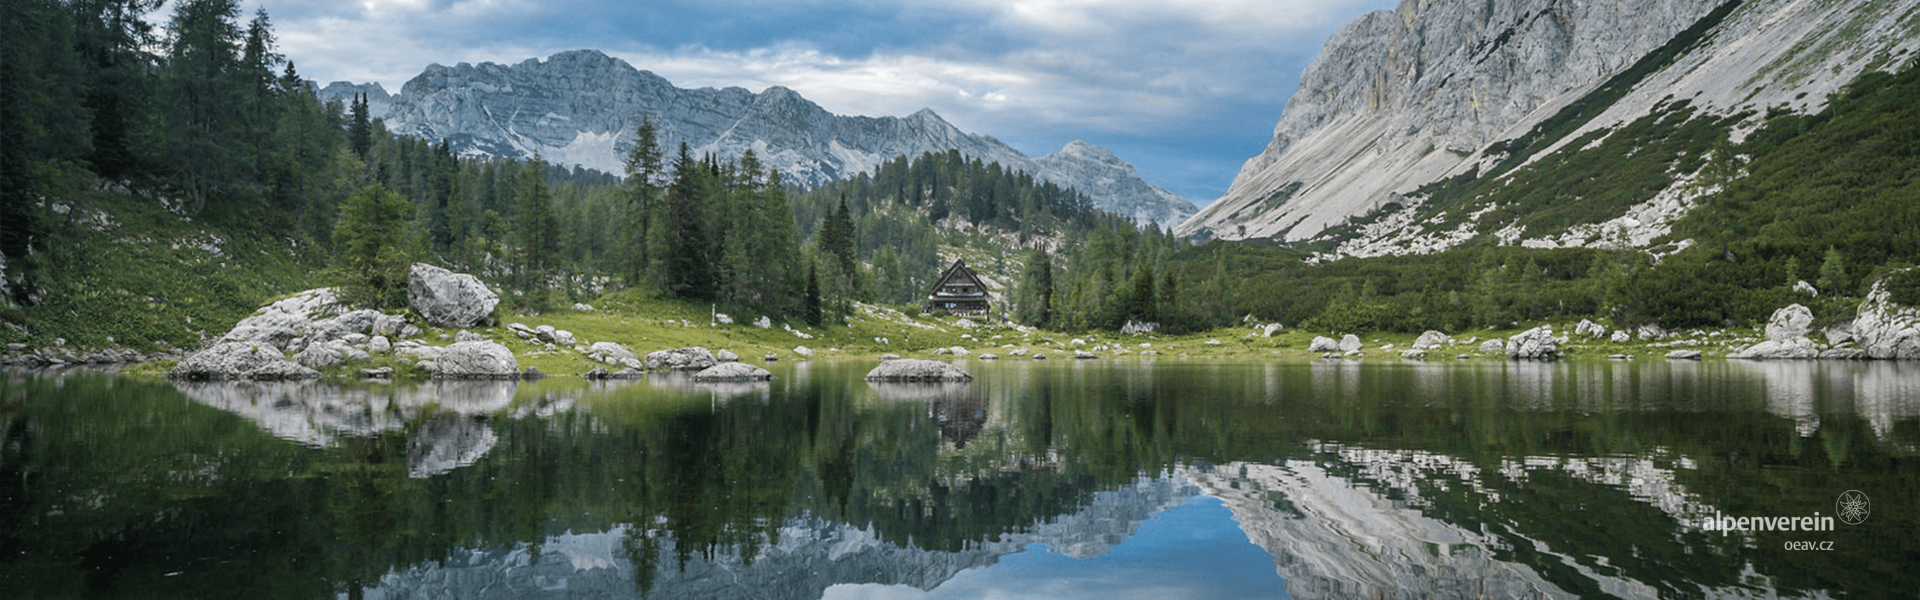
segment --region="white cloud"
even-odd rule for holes
[[[1123,136],[1136,139],[1176,133],[1190,137],[1203,120],[1263,144],[1284,99],[1327,32],[1366,9],[1386,6],[1396,0],[750,0],[711,0],[705,5],[608,5],[502,0],[362,0],[351,3],[309,3],[290,0],[252,0],[244,10],[263,5],[273,14],[282,50],[306,76],[320,80],[379,81],[392,92],[431,63],[512,63],[571,49],[598,48],[683,86],[790,87],[836,114],[903,115],[931,107],[965,130],[999,136],[1030,152],[1049,152],[1069,139]],[[702,10],[801,15],[852,10],[872,19],[798,21],[775,32],[709,19],[686,23],[686,39],[661,39],[660,22]],[[1206,112],[1225,106],[1268,107],[1232,126]],[[905,24],[937,24],[913,36],[889,35],[890,18]],[[888,42],[858,43],[868,35]]]

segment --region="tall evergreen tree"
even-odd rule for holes
[[[646,280],[652,261],[650,247],[653,243],[653,214],[658,203],[659,187],[664,169],[662,150],[659,148],[656,129],[650,118],[646,118],[638,128],[634,147],[630,152],[626,163],[627,185],[630,199],[626,215],[628,233],[623,238],[627,262],[625,272],[629,285],[639,285]]]
[[[348,139],[350,146],[357,156],[363,160],[367,159],[372,146],[372,130],[366,96],[362,93],[355,95],[350,106],[351,116],[348,132]]]
[[[710,254],[712,243],[707,228],[702,178],[711,173],[691,156],[688,146],[683,141],[673,165],[674,177],[667,194],[666,221],[663,239],[667,254],[663,265],[664,279],[669,293],[684,298],[704,300],[713,298],[713,262]]]
[[[1031,326],[1046,327],[1052,324],[1054,291],[1052,258],[1044,246],[1035,248],[1029,255],[1021,279],[1021,287],[1017,297],[1021,300],[1016,305],[1016,320]]]
[[[824,322],[823,300],[819,280],[817,262],[809,258],[803,302],[802,315],[805,322],[810,325],[817,327]]]
[[[241,149],[231,142],[242,138],[245,109],[245,72],[239,65],[242,34],[238,24],[239,10],[237,0],[186,0],[178,4],[169,26],[168,54],[163,74],[167,150],[161,157],[177,186],[188,196],[193,211],[203,210],[212,197],[245,196],[248,182],[238,168],[251,162],[237,159]]]
[[[552,196],[548,188],[544,163],[536,157],[521,169],[515,192],[517,208],[514,219],[514,232],[516,240],[516,261],[521,281],[521,288],[536,310],[546,309],[547,287],[558,252],[560,234],[558,221],[552,206]]]
[[[344,298],[352,304],[377,308],[391,308],[404,306],[410,257],[405,244],[406,217],[411,205],[402,197],[375,181],[343,203],[334,233],[335,248],[334,265]]]

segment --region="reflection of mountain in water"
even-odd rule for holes
[[[494,381],[432,381],[413,387],[350,387],[307,381],[303,382],[176,382],[174,386],[191,400],[250,419],[272,435],[317,447],[333,446],[341,436],[363,437],[404,430],[411,423],[420,423],[408,436],[408,470],[411,477],[425,477],[445,473],[478,460],[493,448],[499,439],[484,418],[504,411],[512,405],[518,383]],[[548,416],[571,407],[571,399],[557,398],[529,404],[513,416]]]
[[[1577,597],[1598,592],[1621,597],[1658,597],[1670,591],[1633,577],[1632,565],[1608,564],[1566,547],[1567,540],[1508,528],[1502,509],[1515,503],[1552,503],[1539,497],[1515,498],[1530,477],[1560,477],[1625,492],[1625,502],[1655,508],[1685,533],[1717,510],[1677,481],[1675,469],[1695,469],[1692,461],[1656,449],[1650,457],[1528,457],[1504,460],[1496,473],[1444,454],[1409,450],[1381,450],[1321,444],[1313,448],[1321,460],[1290,460],[1278,465],[1240,463],[1182,470],[1209,494],[1222,498],[1251,541],[1272,554],[1290,595],[1297,598],[1396,598]],[[1742,597],[1739,589],[1689,587],[1690,592]],[[1573,521],[1593,519],[1591,514],[1563,513],[1552,516]],[[1628,524],[1588,524],[1580,529],[1616,527],[1624,537]],[[1767,586],[1767,577],[1749,572],[1746,583]],[[1621,500],[1589,497],[1596,507]],[[1515,561],[1516,553],[1539,557],[1536,561]],[[1538,568],[1542,562],[1553,566],[1551,575]]]
[[[886,542],[872,530],[817,518],[792,518],[781,527],[777,541],[763,546],[751,558],[725,552],[704,559],[697,550],[683,568],[670,559],[659,560],[646,598],[820,598],[828,587],[838,584],[906,585],[929,591],[966,569],[989,565],[1032,544],[1044,544],[1066,557],[1087,558],[1104,555],[1137,530],[1141,520],[1184,502],[1200,492],[1182,475],[1142,478],[1114,490],[1099,492],[1081,510],[1037,524],[1025,533],[1010,534],[957,551],[937,551]],[[634,552],[641,533],[628,524],[603,532],[549,536],[536,548],[525,546],[456,552],[444,562],[419,564],[390,573],[364,594],[367,599],[432,598],[515,598],[638,597]],[[673,556],[672,541],[666,540],[658,556]]]

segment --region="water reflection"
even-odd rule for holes
[[[1194,597],[1284,593],[1297,597],[1576,597],[1897,595],[1920,584],[1907,565],[1919,564],[1920,374],[1910,364],[1737,362],[1192,364],[1104,361],[970,363],[970,385],[871,384],[861,379],[870,364],[831,362],[777,365],[775,382],[715,385],[667,374],[636,381],[445,382],[347,387],[306,382],[155,385],[101,375],[8,376],[0,417],[0,585],[41,595],[205,596],[209,589],[284,597],[942,597],[1057,589],[1066,580],[1109,596],[1124,591]],[[1826,532],[1721,534],[1698,527],[1706,516],[1800,516],[1832,510],[1835,494],[1853,488],[1875,499],[1871,525]],[[1785,540],[1832,540],[1832,552],[1786,551]],[[1160,565],[1159,579],[1115,577]]]

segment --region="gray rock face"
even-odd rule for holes
[[[1861,306],[1852,327],[1852,333],[1869,357],[1877,359],[1920,359],[1920,308],[1901,305],[1892,300],[1882,281],[1876,281]]]
[[[1322,336],[1316,336],[1311,342],[1307,351],[1316,353],[1337,352],[1343,351],[1342,350],[1338,341]]]
[[[1666,357],[1671,360],[1701,360],[1701,352],[1694,350],[1675,350],[1668,353]]]
[[[1412,346],[1413,349],[1423,350],[1432,349],[1439,349],[1451,344],[1452,340],[1450,336],[1442,332],[1429,330],[1421,334],[1416,340]]]
[[[1771,316],[1765,328],[1766,336],[1769,341],[1788,341],[1805,337],[1810,329],[1813,318],[1811,311],[1807,307],[1797,304],[1793,304],[1786,307],[1776,310]]]
[[[434,377],[452,379],[514,379],[520,376],[517,360],[509,349],[498,343],[486,341],[468,341],[456,343],[446,347],[435,360]]]
[[[771,373],[762,368],[744,363],[736,362],[723,362],[694,373],[693,380],[701,382],[732,382],[755,381],[768,381],[772,379]]]
[[[636,357],[626,348],[618,343],[610,342],[596,342],[590,346],[587,353],[589,358],[607,364],[634,367],[641,366]]]
[[[927,109],[906,117],[847,117],[834,115],[786,87],[773,87],[756,94],[741,88],[680,89],[663,78],[594,50],[575,50],[509,65],[491,63],[430,66],[393,96],[370,94],[369,111],[395,132],[431,140],[448,139],[456,153],[521,158],[539,154],[548,161],[622,174],[640,122],[648,118],[658,127],[660,147],[670,150],[685,142],[696,153],[735,159],[749,149],[789,180],[809,187],[867,172],[896,157],[954,150],[988,164],[994,162],[1087,194],[1099,208],[1138,219],[1171,224],[1194,212],[1193,204],[1138,178],[1131,166],[1089,143],[1074,142],[1057,154],[1035,160],[989,136],[966,134]],[[321,100],[350,98],[359,89],[343,82],[320,90]]]
[[[253,315],[242,320],[222,337],[222,341],[255,341],[262,342],[284,349],[295,338],[305,335],[313,320],[339,314],[343,310],[339,305],[337,294],[330,287],[304,291],[261,308]]]
[[[650,353],[645,357],[645,366],[651,370],[667,369],[682,370],[699,370],[708,368],[717,364],[717,360],[709,350],[703,347],[690,347],[670,350],[663,350]]]
[[[954,365],[935,361],[915,359],[898,359],[881,362],[864,377],[869,381],[900,382],[967,382],[973,380],[972,376]]]
[[[189,356],[168,373],[168,378],[195,381],[218,380],[284,380],[317,378],[320,374],[314,370],[289,361],[277,347],[258,341],[225,341]]]
[[[384,336],[376,336],[368,341],[368,351],[371,353],[380,354],[389,353],[392,349],[391,342]]]
[[[1363,344],[1356,335],[1350,334],[1343,335],[1339,343],[1339,349],[1344,352],[1356,352],[1362,350]]]
[[[342,356],[328,345],[320,344],[312,344],[293,356],[293,360],[300,365],[315,369],[324,369],[333,367],[344,363]]]
[[[1522,332],[1510,337],[1506,345],[1507,354],[1514,359],[1547,360],[1557,358],[1559,340],[1554,337],[1550,326],[1542,326]]]
[[[1565,229],[1507,229],[1515,223],[1473,220],[1456,228],[1423,226],[1441,210],[1472,211],[1475,207],[1420,206],[1427,198],[1416,192],[1426,184],[1477,170],[1483,175],[1511,149],[1499,143],[1519,137],[1602,85],[1724,3],[1704,0],[1404,0],[1396,10],[1372,13],[1350,23],[1330,38],[1287,104],[1266,151],[1246,163],[1227,194],[1175,229],[1181,235],[1207,232],[1226,238],[1310,239],[1329,226],[1394,202],[1409,209],[1388,215],[1341,244],[1335,254],[1361,256],[1433,252],[1500,231],[1502,243],[1622,248],[1647,246],[1671,232],[1671,223],[1689,210],[1698,196],[1676,172],[1674,185],[1605,222],[1577,224]],[[1661,104],[1679,98],[1706,114],[1728,115],[1780,106],[1802,113],[1820,110],[1830,93],[1885,62],[1874,57],[1907,55],[1920,45],[1911,28],[1914,2],[1809,2],[1798,0],[1745,0],[1692,49],[1645,78],[1532,156],[1553,152],[1594,131],[1616,128],[1653,113]]]
[[[1106,149],[1075,139],[1059,152],[1033,161],[1036,178],[1073,188],[1095,200],[1098,208],[1133,219],[1137,223],[1180,224],[1196,210],[1190,202],[1140,178],[1133,167]]]
[[[1610,341],[1615,344],[1625,344],[1632,341],[1632,337],[1626,330],[1616,330],[1611,335]]]
[[[1818,357],[1819,352],[1807,335],[1813,318],[1810,310],[1798,303],[1774,311],[1765,328],[1767,340],[1728,355],[1728,358],[1749,359],[1809,359]]]
[[[1487,340],[1479,346],[1478,351],[1483,354],[1490,354],[1505,353],[1506,346],[1504,341],[1496,338]]]
[[[1406,0],[1396,10],[1369,13],[1339,29],[1303,73],[1298,91],[1289,99],[1266,151],[1246,163],[1226,194],[1176,229],[1178,235],[1210,230],[1219,237],[1282,237],[1290,241],[1305,239],[1347,217],[1379,206],[1395,194],[1435,179],[1467,160],[1454,152],[1470,153],[1509,134],[1509,129],[1548,116],[1535,113],[1541,106],[1596,85],[1658,46],[1711,10],[1716,3],[1693,0],[1522,0],[1507,2]]]
[[[729,350],[722,349],[715,353],[716,360],[721,363],[734,362],[738,362],[740,359],[739,355]]]
[[[1607,331],[1606,327],[1598,324],[1586,319],[1582,319],[1575,329],[1575,335],[1594,338],[1602,338],[1607,337]]]
[[[472,327],[487,321],[498,303],[498,296],[472,275],[453,273],[445,269],[422,263],[415,263],[411,268],[408,284],[408,305],[431,324],[447,327]]]

